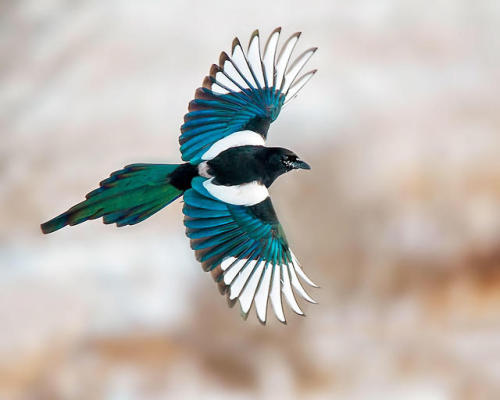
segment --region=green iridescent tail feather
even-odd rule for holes
[[[168,176],[180,165],[176,164],[133,164],[127,166],[123,169],[112,173],[110,177],[100,182],[100,187],[86,195],[86,200],[74,206],[62,214],[41,225],[42,232],[46,234],[62,228],[67,225],[75,225],[91,219],[102,217],[105,224],[116,223],[117,226],[133,225],[146,219],[182,195],[184,191],[171,185]]]

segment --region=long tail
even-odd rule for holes
[[[95,219],[102,217],[105,224],[116,223],[118,227],[136,224],[146,219],[182,195],[185,190],[189,188],[191,179],[194,173],[191,164],[133,164],[127,166],[123,169],[112,173],[110,177],[102,181],[99,188],[87,194],[85,200],[58,216],[41,225],[42,232],[46,234],[60,229],[67,225],[75,225],[90,219]]]

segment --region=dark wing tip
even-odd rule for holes
[[[225,51],[221,52],[221,53],[219,57],[219,67],[222,69],[224,65],[225,62],[230,59],[230,58],[226,52]]]
[[[237,301],[237,297],[236,299],[230,299],[229,289],[226,293],[226,297],[228,305],[232,309]]]
[[[259,37],[259,30],[257,29],[255,29],[252,33],[249,40],[248,47],[247,49],[249,49],[252,42],[256,36]]]
[[[246,313],[242,310],[240,308],[240,314],[243,320],[246,321],[248,318],[250,311],[250,310]]]
[[[296,32],[289,37],[288,38],[281,47],[281,49],[278,56],[278,59],[280,59],[283,53],[289,42],[293,40],[295,38],[297,38],[297,41],[300,37],[302,32]],[[295,43],[294,46],[296,45]],[[291,58],[291,55],[290,56]]]
[[[260,318],[257,312],[257,319],[262,326],[266,326],[266,321],[267,323],[266,319],[262,320]],[[267,316],[267,309],[266,311],[266,318]]]
[[[203,79],[202,87],[203,87],[210,90],[212,89],[212,80],[210,76],[205,76],[204,81]]]
[[[232,48],[232,54],[234,54],[234,51],[237,46],[240,46],[241,48],[241,44],[238,38],[236,36],[233,40],[231,50]]]
[[[216,79],[215,78],[216,74],[221,71],[220,67],[218,65],[214,64],[213,63],[210,69],[209,74],[212,78]]]
[[[281,27],[278,27],[273,30],[267,39],[264,48],[264,52],[263,54],[267,53],[267,52],[269,45],[271,39],[275,33],[278,33],[279,36],[281,32]],[[279,41],[279,38],[278,39]]]

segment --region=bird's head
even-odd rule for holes
[[[269,179],[265,182],[268,187],[278,176],[295,169],[312,169],[307,163],[303,161],[292,151],[284,148],[275,147],[273,148],[266,148],[266,165]]]
[[[289,150],[285,149],[281,149],[280,160],[281,164],[286,168],[286,172],[290,171],[294,169],[304,169],[309,170],[312,168],[307,163],[303,161],[293,152]]]

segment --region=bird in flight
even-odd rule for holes
[[[186,232],[197,259],[205,270],[210,272],[231,306],[239,300],[242,316],[246,319],[253,303],[259,322],[266,324],[268,303],[279,321],[286,323],[282,301],[283,297],[295,313],[304,315],[295,298],[296,293],[309,302],[315,302],[305,291],[301,282],[317,287],[306,275],[290,248],[269,196],[268,189],[278,176],[295,169],[310,169],[309,165],[288,149],[277,147],[266,147],[265,142],[270,124],[277,118],[282,107],[292,100],[317,70],[299,74],[317,48],[310,48],[291,61],[291,56],[301,33],[295,33],[286,40],[278,53],[278,45],[281,28],[277,28],[270,35],[262,51],[258,31],[252,33],[246,53],[237,38],[233,40],[231,54],[221,53],[218,65],[214,64],[190,103],[179,138],[183,164],[153,164],[141,163],[128,165],[100,183],[100,187],[87,194],[85,200],[40,226],[46,235],[67,226],[102,217],[105,224],[115,223],[119,227],[139,223],[182,196],[184,201],[183,209]]]

